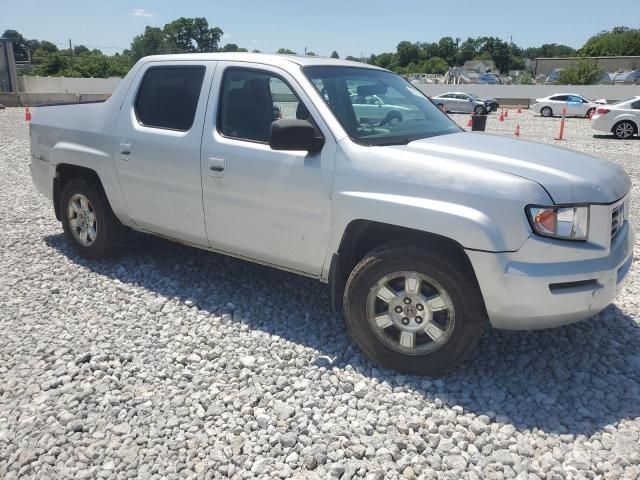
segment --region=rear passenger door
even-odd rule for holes
[[[327,249],[333,173],[336,145],[333,137],[304,91],[292,76],[283,70],[270,65],[234,62],[220,62],[215,75],[203,138],[202,155],[203,198],[207,231],[212,247],[220,251],[313,275],[320,275]],[[279,118],[308,120],[316,126],[317,134],[324,137],[325,143],[321,151],[310,153],[302,151],[274,151],[268,144],[271,123]]]
[[[199,245],[208,246],[202,204],[202,186],[200,172],[200,151],[205,111],[216,62],[184,62],[151,62],[143,66],[137,75],[122,105],[116,127],[115,157],[118,175],[131,219],[142,229]]]

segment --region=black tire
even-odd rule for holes
[[[356,266],[350,275],[345,288],[343,303],[347,328],[354,341],[369,359],[380,366],[411,374],[438,376],[458,365],[476,346],[486,321],[486,315],[483,300],[473,273],[468,271],[460,262],[441,253],[427,250],[413,245],[390,243],[378,247],[365,256]],[[412,271],[427,275],[438,282],[448,294],[453,304],[455,313],[455,321],[449,337],[442,345],[433,351],[423,354],[407,354],[391,348],[378,338],[367,318],[367,299],[371,290],[378,281],[386,275],[400,271]]]
[[[553,111],[551,108],[551,107],[546,106],[541,109],[540,113],[542,117],[552,117],[553,115]]]
[[[486,112],[485,108],[483,106],[479,105],[474,108],[474,113],[477,115],[484,115]]]
[[[625,140],[631,138],[638,133],[638,129],[637,125],[632,122],[627,120],[623,120],[615,124],[612,129],[612,132],[617,139]]]
[[[437,106],[441,111],[446,112],[444,104],[440,103],[438,103]]]
[[[585,118],[591,118],[591,115],[592,117],[594,113],[595,115],[596,108],[590,108],[586,113]]]
[[[108,258],[117,253],[125,238],[126,230],[113,213],[105,194],[101,186],[81,178],[70,180],[63,189],[60,196],[60,208],[63,229],[67,240],[78,254],[85,258],[93,260]],[[86,246],[75,236],[70,225],[69,213],[68,213],[70,201],[76,195],[81,195],[87,198],[92,208],[96,221],[96,237],[90,245]]]

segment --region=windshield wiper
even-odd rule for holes
[[[403,138],[398,140],[381,143],[373,143],[372,146],[383,146],[402,145],[406,145],[415,140],[414,138],[410,138],[406,137],[408,138]]]

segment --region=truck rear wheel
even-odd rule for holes
[[[407,373],[438,376],[460,363],[475,346],[480,336],[485,314],[480,292],[472,276],[447,256],[410,245],[387,244],[373,250],[358,263],[348,279],[343,300],[346,322],[350,333],[355,342],[370,359],[381,366]]]
[[[88,259],[101,259],[110,257],[115,254],[122,242],[125,233],[125,229],[113,213],[104,192],[100,186],[81,178],[70,180],[65,186],[60,196],[60,208],[63,229],[67,240],[78,254]]]

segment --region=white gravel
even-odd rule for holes
[[[93,263],[77,258],[65,242],[49,201],[36,193],[29,176],[28,132],[22,109],[0,111],[0,478],[343,478],[549,479],[581,478],[634,479],[640,476],[640,274],[637,260],[617,302],[589,321],[550,331],[510,333],[488,330],[473,358],[445,379],[431,380],[374,369],[349,342],[341,320],[330,313],[327,287],[315,281],[140,235],[131,235],[127,253],[117,260]],[[621,142],[605,138],[594,139],[586,120],[570,119],[566,146],[602,155],[623,165],[635,180],[632,217],[639,226],[640,141]],[[522,137],[552,141],[559,120],[535,119],[527,112],[499,124],[492,114],[488,131],[510,134],[520,121]],[[464,125],[467,116],[455,116]]]

